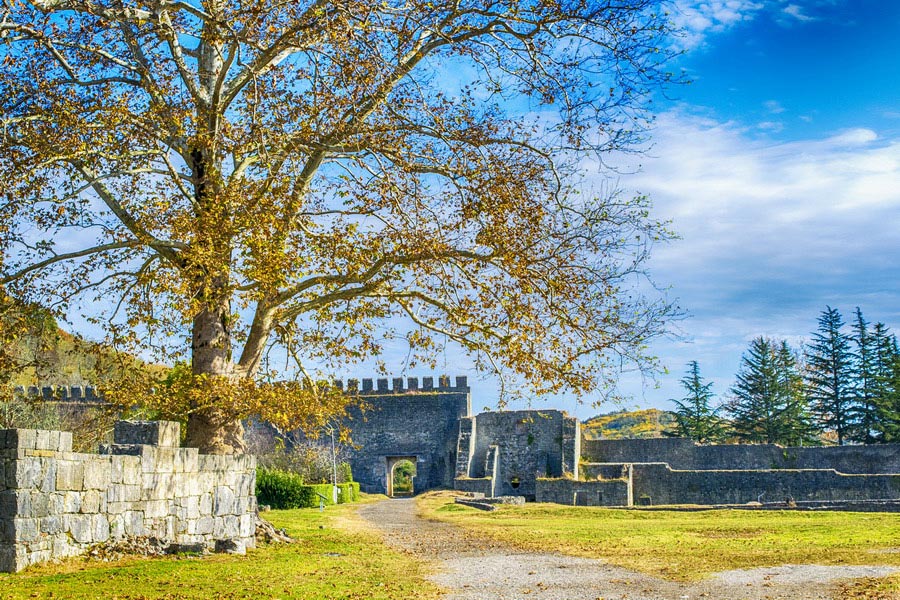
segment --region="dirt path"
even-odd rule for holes
[[[601,561],[553,554],[524,552],[499,543],[478,538],[464,530],[449,524],[424,520],[416,515],[415,501],[411,499],[393,499],[362,507],[358,513],[372,525],[383,532],[388,543],[436,564],[437,572],[431,579],[449,591],[448,598],[458,600],[520,599],[527,600],[691,600],[696,598],[738,600],[808,600],[833,599],[836,581],[851,578],[884,576],[896,570],[890,567],[872,567],[800,565],[724,572],[700,583],[678,584],[606,564]]]

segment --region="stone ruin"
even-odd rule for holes
[[[393,467],[403,459],[416,462],[415,493],[442,486],[489,497],[520,495],[530,500],[574,505],[617,506],[687,504],[808,503],[829,504],[900,500],[900,444],[860,446],[791,448],[774,445],[699,445],[686,439],[592,440],[583,438],[578,420],[556,409],[486,412],[472,416],[471,393],[466,377],[457,377],[454,385],[444,376],[435,387],[432,378],[424,378],[421,388],[417,378],[386,380],[364,379],[360,392],[370,409],[364,414],[354,414],[348,422],[354,442],[350,457],[354,475],[364,491],[390,494]],[[346,388],[357,390],[357,382],[351,379]]]
[[[197,551],[214,550],[240,553],[255,546],[256,503],[255,492],[256,460],[251,456],[224,456],[200,455],[195,448],[180,448],[180,424],[172,422],[119,422],[115,425],[114,444],[102,447],[99,454],[72,452],[72,433],[26,429],[0,430],[0,572],[16,572],[32,564],[82,554],[94,544],[152,538],[174,551]]]

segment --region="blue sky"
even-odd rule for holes
[[[786,339],[797,347],[807,339],[825,305],[839,308],[848,321],[857,305],[867,318],[900,330],[900,227],[900,26],[900,3],[867,0],[777,1],[679,1],[675,19],[685,28],[686,54],[679,61],[694,83],[674,91],[675,99],[662,102],[650,156],[641,158],[641,171],[620,181],[623,187],[652,195],[658,216],[669,218],[682,239],[657,250],[650,266],[654,276],[691,315],[677,326],[681,338],[657,341],[652,348],[671,372],[658,378],[659,388],[634,376],[623,380],[623,388],[634,396],[627,406],[672,408],[667,399],[682,395],[678,382],[689,360],[696,360],[718,394],[726,395],[750,339],[760,334]],[[595,411],[586,406],[575,409],[583,417]]]
[[[685,35],[672,43],[686,51],[674,67],[683,68],[692,82],[655,99],[657,119],[646,154],[620,159],[618,183],[626,191],[651,195],[657,218],[670,219],[681,239],[656,249],[649,265],[653,277],[690,316],[674,324],[672,337],[656,341],[650,348],[669,371],[650,381],[635,373],[623,375],[620,388],[629,399],[623,405],[581,403],[565,397],[533,399],[531,407],[561,407],[583,418],[621,408],[652,407],[673,409],[670,399],[684,395],[679,383],[689,361],[696,360],[720,401],[725,399],[750,340],[760,335],[786,340],[798,350],[808,340],[825,305],[838,308],[848,322],[859,305],[868,321],[884,323],[900,334],[900,2],[868,0],[675,0],[673,17]],[[493,379],[480,380],[458,353],[448,350],[437,370],[452,375],[469,374],[474,412],[496,407],[497,387]],[[610,171],[588,165],[587,179],[602,187],[609,179]],[[403,350],[387,347],[386,364],[403,364]],[[428,375],[414,370],[396,375]],[[351,375],[370,376],[365,370]]]

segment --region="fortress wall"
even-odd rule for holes
[[[386,379],[363,379],[361,389],[356,379],[348,381],[345,390],[359,392],[365,405],[364,410],[353,409],[345,424],[350,430],[352,441],[349,458],[354,478],[365,492],[387,493],[388,457],[415,457],[417,470],[413,485],[416,492],[441,486],[451,487],[456,473],[459,420],[470,415],[470,397],[466,377],[457,377],[454,386],[447,377],[440,377],[435,387],[433,378],[425,377],[420,388],[418,378],[394,379],[390,388]]]
[[[764,502],[779,502],[790,498],[796,501],[843,501],[889,499],[900,498],[900,475],[845,475],[830,469],[808,470],[676,470],[663,463],[649,464],[632,464],[634,502],[639,505],[643,496],[653,505],[670,504],[741,504],[760,500]]]
[[[115,431],[116,443],[104,449],[104,454],[72,453],[72,433],[36,430],[0,430],[0,572],[14,572],[32,564],[79,554],[95,543],[131,537],[153,536],[181,549],[217,549],[240,552],[255,545],[255,458],[251,456],[219,456],[199,455],[197,449],[177,447],[180,439],[179,423],[166,422],[118,422]]]
[[[536,483],[536,501],[569,505],[592,506],[630,506],[629,482],[625,479],[621,479],[598,481],[580,481],[569,479],[538,479]]]
[[[577,419],[567,417],[559,410],[526,410],[522,411],[487,412],[475,416],[475,441],[470,463],[469,478],[479,478],[490,476],[487,458],[492,457],[490,468],[496,464],[493,494],[500,495],[521,495],[532,498],[536,495],[535,480],[539,477],[561,477],[569,467],[574,469],[577,463],[574,459],[578,426]],[[518,478],[518,487],[514,487],[514,478]],[[571,455],[566,459],[566,449]]]
[[[667,463],[675,470],[727,470],[746,469],[755,470],[778,469],[833,469],[841,473],[854,474],[873,474],[900,473],[900,445],[896,444],[820,447],[785,447],[769,444],[713,445],[699,445],[687,439],[677,438],[660,438],[654,439],[606,440],[582,440],[582,456],[586,462],[603,463]]]

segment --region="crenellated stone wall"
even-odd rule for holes
[[[96,543],[132,537],[156,537],[174,549],[203,549],[239,552],[255,545],[255,458],[251,456],[225,456],[199,455],[196,449],[178,447],[180,434],[178,422],[126,422],[116,423],[114,444],[101,448],[101,454],[73,453],[71,432],[17,429],[0,431],[0,572],[15,572],[33,564],[80,554]]]
[[[354,478],[365,492],[378,493],[390,493],[389,479],[392,467],[401,460],[409,460],[416,463],[415,493],[437,487],[450,487],[457,470],[460,422],[470,414],[470,391],[466,377],[456,377],[453,385],[449,377],[443,376],[437,379],[430,377],[418,378],[393,378],[390,388],[388,378],[374,379],[350,380],[345,384],[336,381],[336,386],[350,393],[359,393],[365,406],[365,410],[353,409],[343,426],[350,429],[353,446],[348,452]]]

